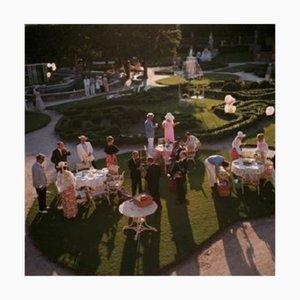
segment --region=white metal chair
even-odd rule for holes
[[[124,181],[124,177],[125,171],[124,171],[120,174],[122,175],[114,175],[112,179],[112,180],[107,181],[106,186],[107,184],[107,190],[109,200],[111,196],[117,196],[119,193],[123,188]],[[109,201],[110,203],[110,200]]]
[[[92,193],[92,190],[90,188],[86,187],[80,190],[76,191],[77,195],[77,204],[80,205],[92,205],[95,210],[96,206]]]

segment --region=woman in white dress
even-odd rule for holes
[[[41,95],[39,91],[35,86],[33,89],[33,94],[35,98],[35,110],[37,111],[41,111],[45,109],[45,106],[43,101],[41,97]]]

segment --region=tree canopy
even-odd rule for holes
[[[176,25],[107,25],[25,25],[25,59],[26,63],[44,62],[50,62],[54,61],[60,65],[67,65],[71,66],[75,64],[76,60],[81,59],[89,64],[93,60],[113,59],[116,58],[122,61],[130,58],[134,56],[144,59],[152,58],[159,56],[174,57],[181,41],[181,33],[180,26]]]

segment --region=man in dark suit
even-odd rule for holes
[[[135,149],[132,153],[132,155],[131,159],[128,160],[128,165],[130,172],[131,184],[132,196],[136,195],[137,188],[138,188],[138,192],[141,193],[143,192],[141,174],[141,164],[139,154],[140,153],[136,150]]]
[[[148,167],[146,173],[145,180],[147,181],[149,192],[153,199],[157,204],[160,209],[161,207],[160,195],[159,190],[159,182],[161,173],[161,169],[159,165],[154,164],[154,161],[152,157],[148,157],[147,159],[147,163]]]
[[[58,173],[59,170],[58,165],[58,163],[62,161],[67,162],[67,156],[71,155],[70,151],[68,151],[65,147],[64,143],[62,141],[58,141],[60,142],[57,142],[57,148],[52,152],[51,161],[53,164],[54,162],[55,167]]]
[[[170,174],[175,181],[176,185],[177,193],[177,204],[184,204],[186,201],[186,185],[185,187],[186,181],[186,175],[188,167],[187,159],[187,155],[186,151],[181,151],[179,155],[179,160],[175,163],[174,167],[170,173]]]

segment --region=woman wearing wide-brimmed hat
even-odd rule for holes
[[[57,175],[56,184],[59,193],[60,199],[60,204],[62,207],[64,217],[68,218],[72,218],[76,217],[78,210],[77,206],[76,193],[76,183],[74,175],[68,170],[67,171],[68,163],[66,162],[61,161],[58,165],[59,171]]]
[[[165,119],[162,123],[162,127],[164,128],[164,138],[166,143],[171,142],[172,144],[175,140],[174,127],[179,124],[181,123],[179,122],[174,122],[175,117],[169,112],[165,115]]]
[[[241,147],[243,138],[247,135],[242,132],[243,131],[238,131],[236,136],[232,143],[232,147],[231,154],[232,161],[237,159],[241,157],[242,155],[242,151]]]

